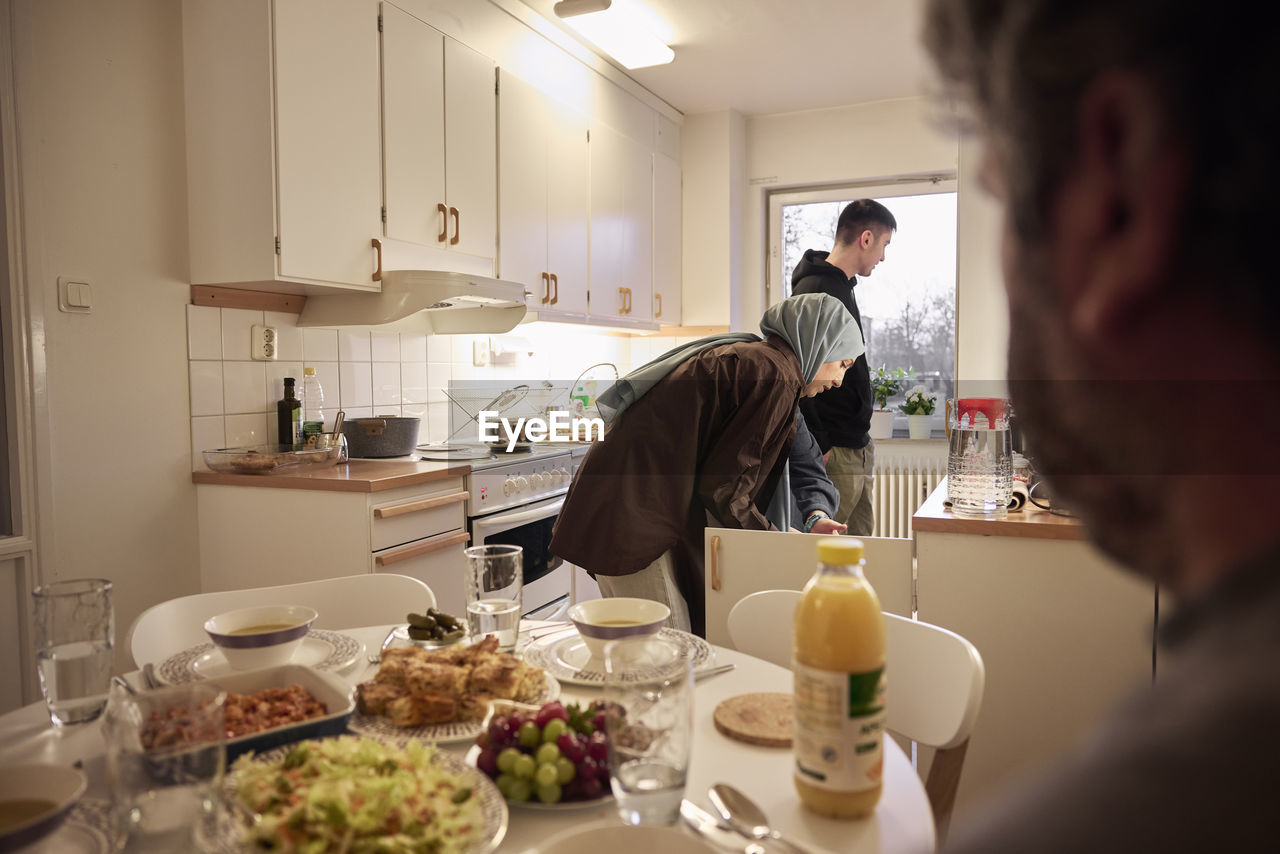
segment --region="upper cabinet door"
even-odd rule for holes
[[[445,195],[450,209],[451,223],[450,248],[491,259],[495,256],[497,227],[496,84],[495,64],[486,57],[452,39],[446,38],[445,43]]]
[[[374,3],[345,0],[275,0],[275,60],[276,158],[280,251],[279,270],[281,277],[371,284],[370,238],[379,235],[381,199],[379,167],[378,38]]]
[[[592,127],[590,145],[591,193],[590,236],[590,314],[599,316],[642,321],[651,320],[653,195],[651,153],[639,144],[606,126],[598,124]]]
[[[547,264],[552,277],[553,297],[556,301],[552,307],[561,312],[580,314],[588,311],[590,179],[588,132],[589,124],[585,116],[558,102],[548,99],[548,163]]]
[[[442,214],[438,207],[445,202],[445,137],[442,129],[444,113],[444,36],[435,29],[395,7],[382,4],[382,75],[386,220],[386,237],[427,246],[446,243],[447,210]]]
[[[501,188],[499,203],[499,226],[501,238],[499,254],[499,277],[522,283],[532,295],[528,300],[529,308],[541,311],[550,309],[551,289],[547,256],[548,184],[547,117],[542,93],[517,78],[503,74],[499,96],[499,180]]]
[[[653,319],[664,325],[679,325],[681,321],[682,277],[682,182],[680,165],[667,156],[655,153],[653,157],[654,205],[653,258]]]

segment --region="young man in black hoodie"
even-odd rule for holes
[[[823,395],[802,401],[800,410],[826,459],[828,475],[841,493],[835,520],[848,526],[849,535],[871,535],[873,528],[872,484],[874,464],[874,446],[868,434],[873,405],[867,359],[864,353],[848,371],[842,384]],[[853,290],[859,276],[867,277],[881,260],[898,224],[887,207],[869,198],[849,202],[838,219],[834,248],[829,252],[808,249],[792,274],[792,294],[825,293],[840,299],[866,336]]]

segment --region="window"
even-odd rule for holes
[[[942,427],[943,402],[954,394],[956,275],[956,194],[954,177],[904,181],[897,185],[849,185],[832,189],[781,192],[770,195],[769,303],[790,296],[791,273],[807,249],[831,250],[839,214],[848,202],[858,198],[874,198],[890,209],[899,224],[883,260],[866,279],[859,279],[855,293],[863,324],[869,367],[909,368],[916,378],[909,385],[921,384],[937,395],[936,428]],[[895,412],[904,395],[900,394],[888,403]]]

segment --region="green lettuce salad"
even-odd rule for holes
[[[275,761],[254,760],[251,754],[242,757],[233,765],[235,791],[242,805],[262,817],[249,829],[244,844],[247,849],[274,852],[372,854],[463,854],[485,831],[480,798],[463,779],[433,763],[434,746],[412,741],[402,749],[369,739],[345,736],[299,743]]]

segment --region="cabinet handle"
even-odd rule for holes
[[[662,296],[659,292],[655,294],[656,306],[656,310],[654,315],[655,319],[661,317],[662,313]]]
[[[544,295],[541,299],[541,304],[548,304],[550,301],[551,288],[550,281],[550,277],[548,273],[544,272],[540,274],[544,284]]]
[[[619,314],[626,314],[626,288],[619,287],[618,290],[620,298],[620,303]]]
[[[711,565],[711,584],[712,590],[717,591],[721,590],[722,586],[720,575],[718,562],[720,542],[721,538],[718,536],[711,537],[711,553],[710,557]]]
[[[626,295],[626,304],[625,313],[630,314],[632,311],[632,291],[629,287],[625,289]]]
[[[553,289],[552,292],[552,296],[550,302],[553,305],[558,302],[558,276],[555,274],[550,274],[550,281]]]
[[[469,492],[461,491],[451,494],[406,502],[400,504],[375,508],[373,514],[375,518],[383,519],[396,517],[465,501],[469,498]]]
[[[469,542],[470,534],[464,531],[460,531],[438,535],[416,543],[390,550],[375,556],[375,563],[379,566],[388,566],[406,560]]]
[[[450,212],[454,219],[454,235],[449,241],[450,245],[454,245],[458,244],[460,237],[460,215],[459,210],[455,207],[450,207]]]
[[[379,239],[374,238],[370,241],[372,246],[376,251],[376,269],[372,275],[372,281],[380,281],[382,277],[382,245]]]
[[[441,217],[441,230],[437,238],[439,242],[445,242],[448,237],[448,209],[444,203],[438,203],[437,209]]]

